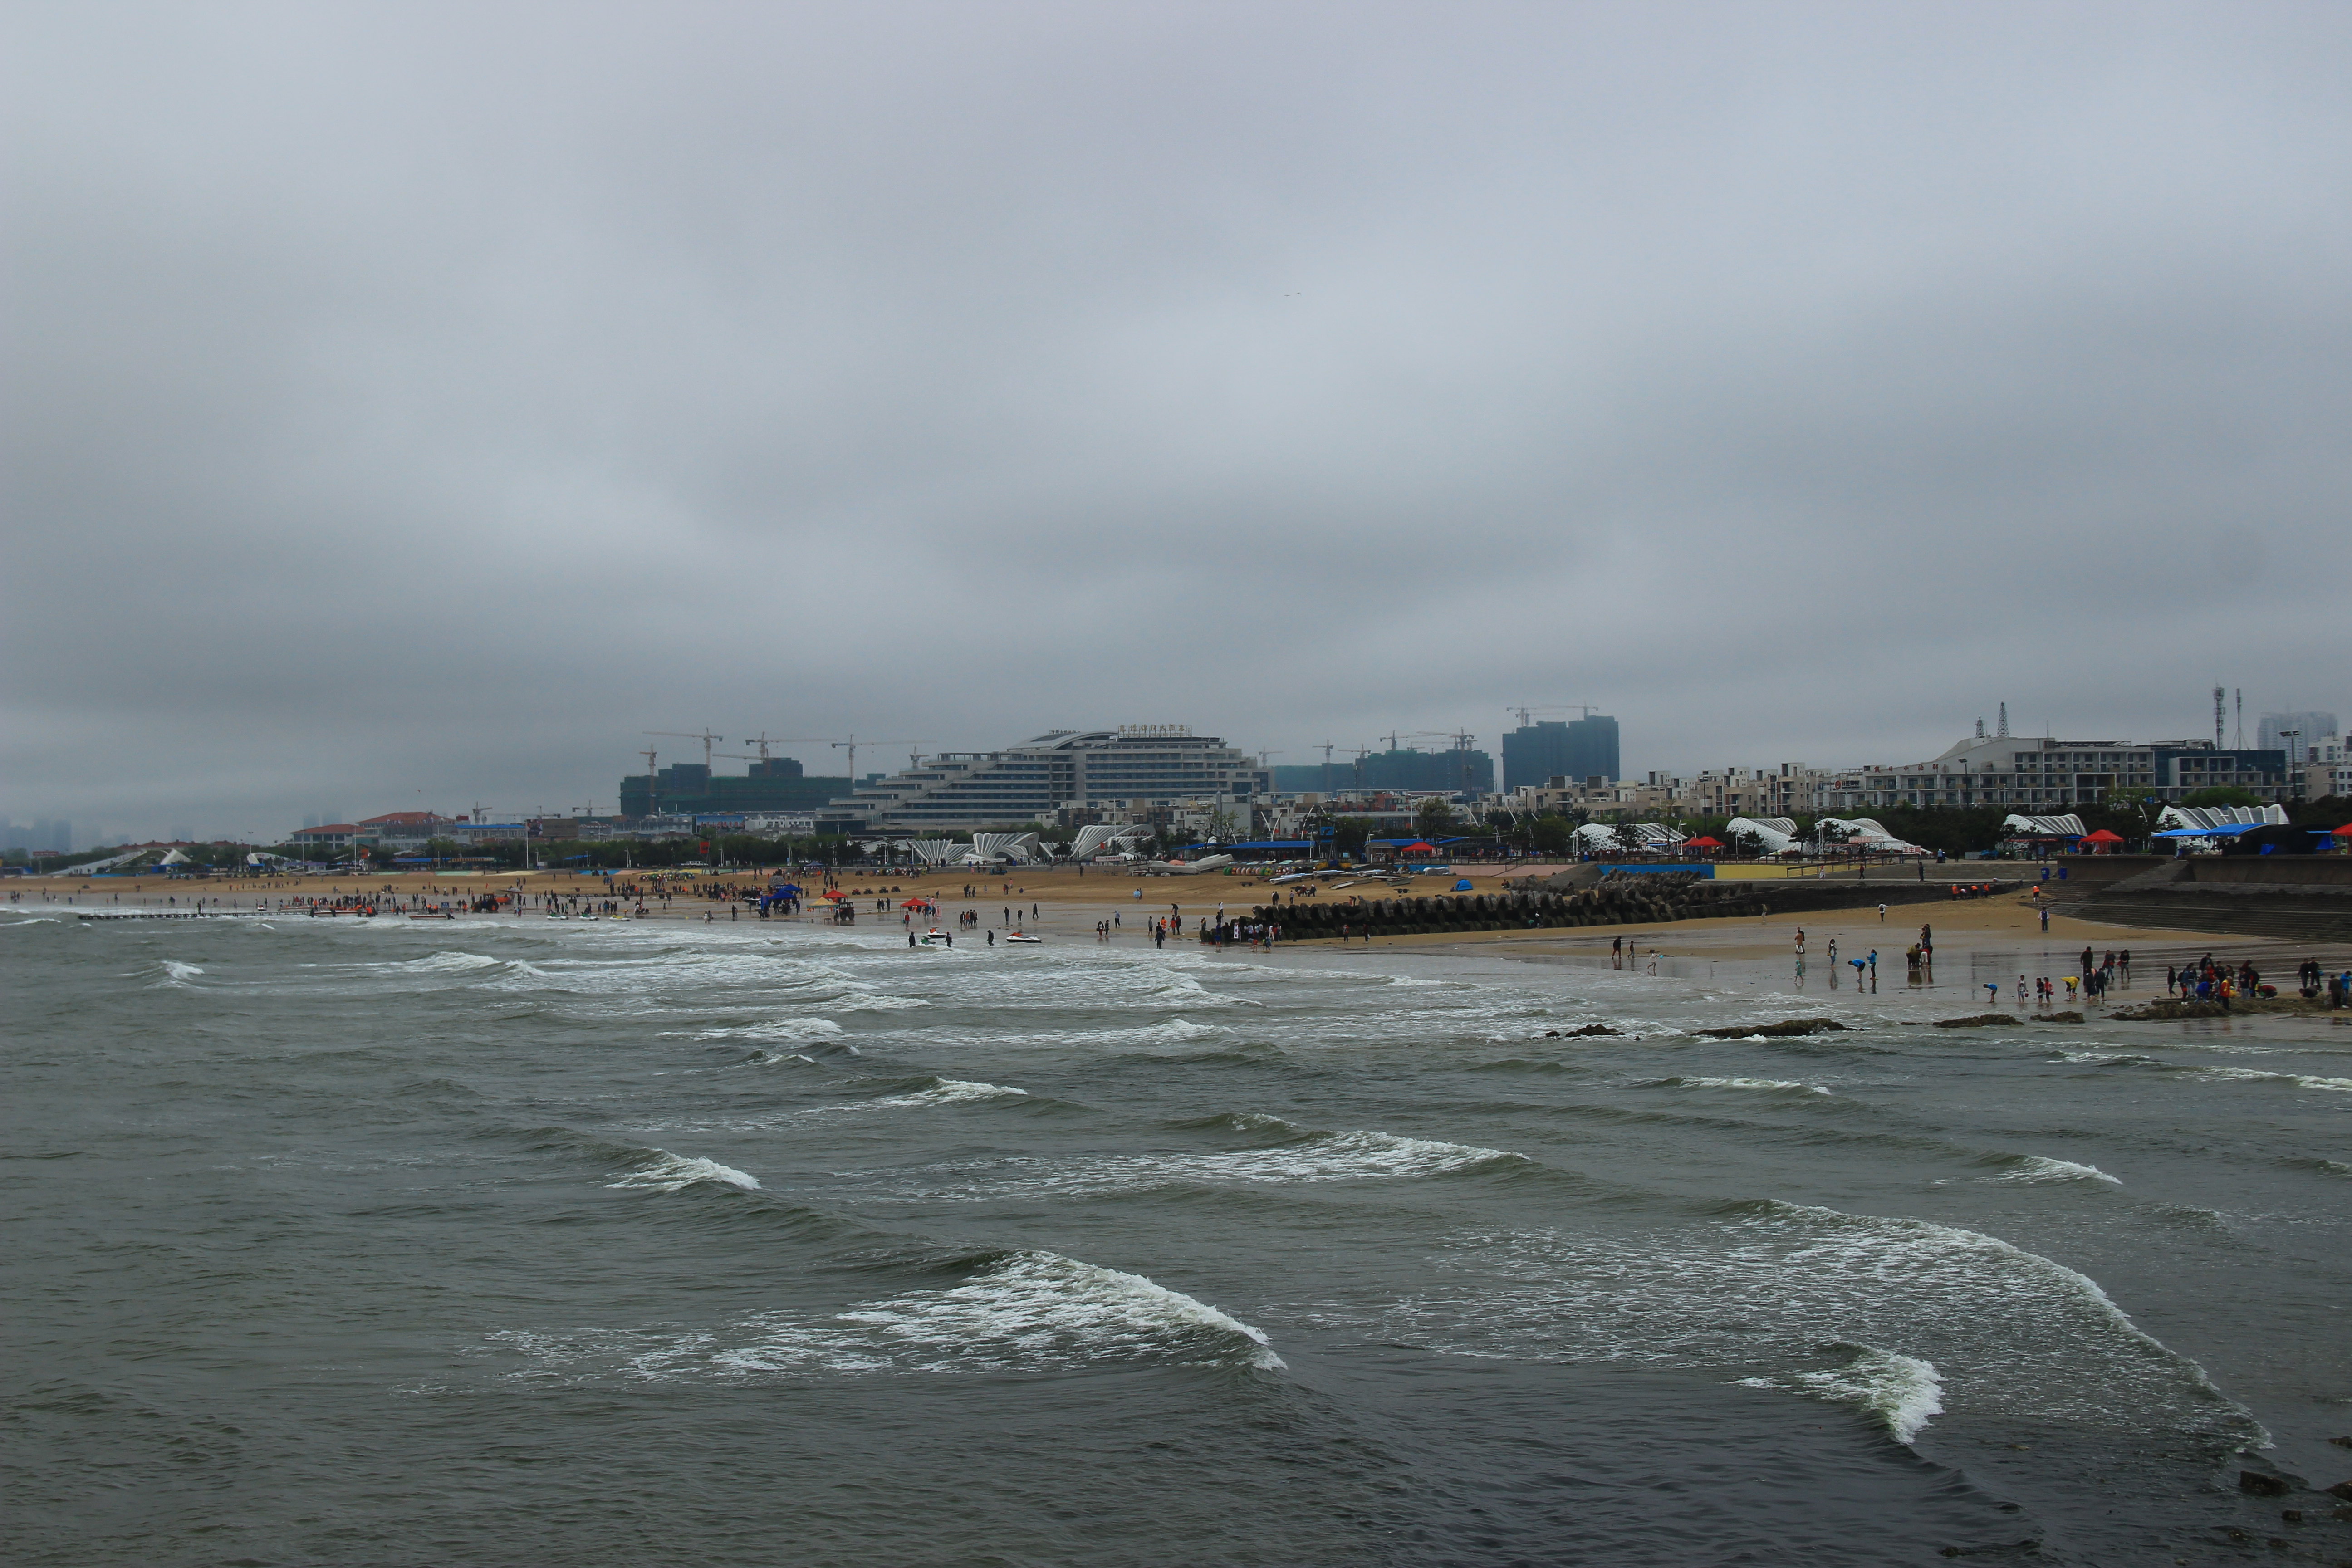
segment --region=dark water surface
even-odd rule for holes
[[[1895,1563],[1991,1559],[2117,1564],[2352,1558],[2352,1524],[2282,1524],[2279,1500],[2240,1495],[2241,1448],[2323,1486],[2351,1474],[2352,1352],[2352,1032],[2302,1022],[1930,1031],[1956,999],[1812,994],[1485,960],[1312,952],[1246,960],[1088,944],[909,952],[893,931],[538,921],[98,923],[15,915],[4,928],[7,1556],[13,1563]],[[1704,1041],[1695,1028],[1831,1012],[1852,1034]],[[1543,1038],[1595,1021],[1628,1037]]]

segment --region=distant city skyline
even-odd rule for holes
[[[2352,12],[2325,5],[1593,7],[579,7],[557,28],[530,6],[470,11],[459,48],[433,8],[127,5],[13,6],[0,19],[9,255],[0,494],[0,811],[116,836],[259,836],[339,807],[607,811],[638,747],[700,763],[695,732],[829,738],[771,748],[829,776],[1078,725],[1185,716],[1282,766],[1397,733],[1467,731],[1495,756],[1515,710],[1618,716],[1624,773],[1930,758],[2007,699],[2015,731],[2151,741],[2209,735],[2217,682],[2258,713],[2347,709],[2352,637],[2335,563],[2352,465]]]

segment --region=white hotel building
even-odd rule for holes
[[[1133,725],[1100,731],[1055,731],[992,752],[945,752],[835,799],[819,814],[825,830],[866,833],[961,830],[1032,823],[1056,824],[1078,814],[1123,821],[1158,807],[1206,804],[1233,810],[1247,824],[1253,802],[1270,791],[1271,773],[1251,755],[1180,725]]]

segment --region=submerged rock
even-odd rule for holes
[[[1734,1038],[1759,1037],[1777,1037],[1804,1036],[1825,1032],[1844,1031],[1848,1026],[1832,1018],[1817,1018],[1787,1020],[1769,1025],[1735,1026],[1699,1030],[1695,1033],[1706,1037]]]
[[[2022,1020],[2011,1015],[2000,1013],[1986,1013],[1957,1018],[1935,1021],[1933,1026],[1943,1028],[1969,1028],[2009,1026],[2013,1026],[2021,1025]],[[2074,1021],[2081,1022],[2078,1015]]]

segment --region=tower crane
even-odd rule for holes
[[[856,783],[856,753],[859,747],[902,744],[919,745],[918,741],[874,741],[858,739],[854,732],[844,738],[825,737],[768,737],[764,733],[750,742],[759,747],[764,760],[767,746],[780,744],[825,744],[835,749],[846,749],[852,784]]]
[[[1521,729],[1528,727],[1531,714],[1578,710],[1580,716],[1588,718],[1598,710],[1597,705],[1577,704],[1561,704],[1541,705],[1516,704],[1506,706],[1505,712],[1518,715]]]
[[[646,731],[642,734],[700,740],[703,743],[706,755],[706,771],[709,767],[712,756],[712,750],[714,743],[723,742],[724,737],[705,731],[701,732]]]

